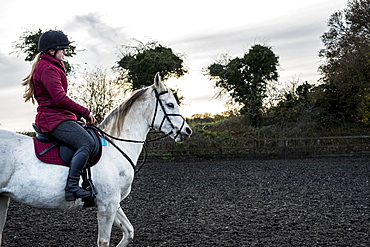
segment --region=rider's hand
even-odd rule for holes
[[[96,120],[92,113],[91,112],[88,118],[89,123],[90,121],[90,124],[95,124]]]
[[[86,125],[86,120],[83,118],[82,117],[79,121],[83,122],[82,123]]]

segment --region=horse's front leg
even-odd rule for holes
[[[133,227],[127,217],[123,211],[121,207],[119,207],[116,214],[114,221],[115,225],[121,229],[123,233],[123,237],[117,246],[118,247],[126,247],[131,240],[132,242],[134,235],[134,231]]]
[[[97,243],[99,247],[109,247],[111,234],[112,227],[117,210],[118,207],[119,209],[119,203],[108,203],[110,204],[106,204],[99,206],[98,207],[98,215],[97,213],[98,221],[98,238]]]

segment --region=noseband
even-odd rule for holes
[[[185,123],[185,119],[179,114],[169,114],[167,113],[163,103],[160,99],[160,96],[165,94],[169,92],[168,90],[164,91],[163,91],[159,93],[155,87],[153,87],[153,91],[155,92],[156,100],[156,104],[153,119],[150,127],[154,129],[154,123],[156,119],[158,107],[159,104],[164,114],[163,118],[159,127],[159,131],[163,131],[161,129],[165,121],[167,120],[170,124],[172,128],[172,130],[168,133],[166,133],[166,135],[170,135],[175,132],[176,135],[175,135],[174,139],[176,139],[181,132],[182,129]],[[181,129],[176,128],[172,122],[170,118],[172,116],[181,117],[183,120],[182,124],[180,128]]]

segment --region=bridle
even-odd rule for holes
[[[162,132],[162,127],[166,120],[171,124],[172,130],[168,133],[164,134],[164,135],[157,138],[149,141],[143,140],[144,141],[136,140],[124,139],[113,136],[105,132],[96,126],[89,126],[99,132],[107,141],[111,144],[126,158],[133,168],[135,173],[139,172],[143,166],[146,160],[147,154],[145,144],[151,142],[157,141],[172,134],[175,131],[176,134],[174,138],[175,139],[177,138],[185,124],[185,120],[181,114],[168,114],[163,103],[160,99],[160,96],[170,92],[167,90],[159,93],[153,85],[153,90],[155,94],[156,98],[156,104],[154,114],[150,128],[154,129],[154,125],[157,115],[158,106],[159,104],[164,114],[163,118],[159,127],[159,132]],[[143,144],[144,151],[145,153],[144,158],[138,169],[137,167],[129,156],[114,143],[111,139],[117,140],[118,141],[134,143]],[[182,125],[181,125],[180,129],[176,128],[172,122],[170,118],[171,116],[180,117],[183,119]]]
[[[172,128],[172,129],[168,134],[167,132],[166,136],[171,135],[175,130],[175,135],[174,139],[176,139],[181,132],[182,128],[184,127],[185,121],[181,114],[168,114],[163,103],[160,99],[160,96],[170,92],[168,90],[164,91],[163,91],[159,93],[155,87],[153,85],[153,90],[155,94],[156,98],[156,104],[154,114],[151,125],[150,126],[153,130],[154,128],[154,123],[156,119],[157,115],[158,105],[160,105],[164,115],[160,125],[159,126],[159,131],[162,132],[162,127],[165,121],[167,120],[170,124]],[[172,116],[181,117],[183,120],[182,124],[180,128],[181,129],[176,128],[172,122],[170,118]]]

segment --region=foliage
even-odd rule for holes
[[[282,131],[287,132],[283,135],[292,136],[299,134],[304,135],[314,135],[323,124],[324,119],[321,119],[322,114],[321,109],[319,106],[319,102],[322,96],[322,89],[306,82],[289,91],[288,91],[283,94],[281,99],[276,106],[273,106],[266,110],[264,121],[264,125],[269,126],[274,126],[278,128]]]
[[[211,79],[215,81],[215,86],[228,93],[234,102],[241,105],[241,109],[240,112],[245,115],[252,126],[258,126],[261,124],[263,108],[263,101],[267,96],[266,91],[268,82],[277,81],[278,77],[277,69],[278,63],[278,58],[269,47],[257,44],[250,49],[248,53],[244,54],[244,58],[239,58],[229,59],[211,64],[207,69],[207,73]]]
[[[107,71],[98,67],[93,70],[85,73],[83,77],[84,83],[80,84],[74,83],[73,86],[75,90],[70,90],[71,96],[72,97],[92,111],[98,123],[102,122],[106,115],[121,101],[122,101],[125,94],[125,90],[120,86],[118,84],[116,79],[110,79]]]
[[[321,38],[325,48],[320,51],[319,56],[324,59],[324,62],[319,68],[323,76],[322,80],[327,85],[331,87],[331,96],[334,100],[328,104],[328,111],[336,114],[332,116],[339,121],[353,123],[360,122],[370,124],[370,106],[367,102],[370,97],[370,26],[370,0],[353,0],[348,2],[347,8],[342,11],[338,11],[332,14],[328,22],[329,30],[322,35]]]
[[[229,142],[232,140],[246,139],[255,140],[282,140],[285,138],[306,138],[317,137],[340,136],[355,136],[368,135],[370,128],[360,125],[332,126],[328,127],[317,124],[320,121],[311,117],[320,115],[320,113],[315,113],[318,115],[312,115],[310,112],[308,116],[303,113],[298,115],[296,122],[293,118],[291,122],[289,122],[283,119],[277,120],[280,122],[270,122],[270,124],[259,127],[253,127],[246,124],[246,120],[244,116],[222,116],[218,115],[214,116],[207,116],[203,118],[198,117],[187,120],[189,126],[193,129],[193,133],[192,137],[189,141],[189,143],[195,142],[210,143],[206,145],[211,145],[212,142],[218,143]],[[211,147],[202,146],[198,149],[206,149]],[[316,89],[314,85],[311,89],[313,94]],[[320,111],[320,108],[315,109]]]
[[[171,48],[163,46],[157,42],[152,41],[145,44],[139,41],[137,46],[123,46],[124,50],[121,53],[121,57],[119,61],[117,61],[118,66],[116,67],[121,74],[121,79],[129,83],[133,91],[146,86],[150,86],[153,82],[154,75],[158,72],[160,73],[161,77],[164,81],[173,76],[178,78],[189,72],[184,68],[182,56],[174,53]]]
[[[323,75],[322,84],[316,86],[305,83],[290,91],[283,93],[278,103],[274,106],[266,110],[266,114],[264,120],[264,125],[289,126],[290,134],[299,133],[302,135],[314,135],[321,130],[331,128],[345,127],[346,125],[359,124],[370,124],[370,106],[369,102],[370,96],[369,92],[370,68],[370,47],[369,43],[370,33],[369,25],[370,17],[369,1],[351,1],[347,9],[334,13],[328,21],[329,30],[321,37],[325,46],[320,52],[320,57],[325,59],[325,63],[321,65],[319,69]]]
[[[37,54],[39,53],[38,48],[38,41],[40,37],[40,36],[45,32],[40,29],[36,30],[31,30],[33,31],[28,30],[24,31],[20,37],[18,42],[14,42],[13,46],[15,50],[14,52],[18,54],[18,55],[21,53],[25,53],[26,55],[25,61],[32,61]],[[72,44],[70,44],[66,57],[72,57],[76,54],[75,49],[76,51],[76,46]],[[69,74],[72,72],[72,66],[66,59],[64,62],[66,70],[66,73]],[[57,31],[64,32],[60,30],[59,30]]]

